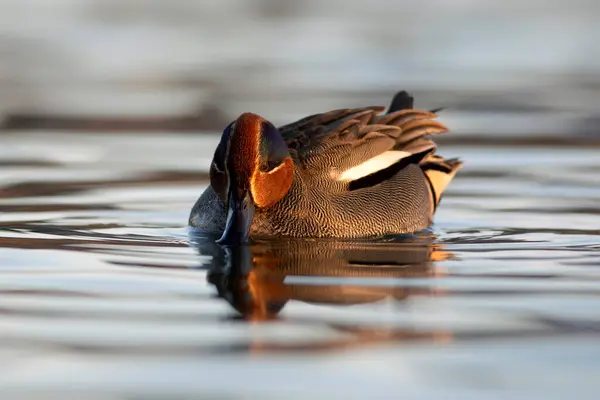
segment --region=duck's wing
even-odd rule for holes
[[[352,137],[345,135],[360,125],[364,125],[373,120],[376,114],[384,110],[384,107],[365,107],[350,109],[340,109],[309,116],[287,125],[278,128],[287,144],[290,152],[297,162],[307,162],[313,157],[326,152],[335,153],[337,146],[346,146],[349,151],[352,144]]]
[[[411,164],[418,164],[428,179],[436,205],[439,201],[442,193],[462,164],[458,159],[447,160],[436,154],[437,144],[431,139],[431,135],[448,132],[447,127],[436,120],[436,110],[426,111],[413,109],[414,99],[404,91],[397,93],[386,113],[381,113],[385,108],[376,106],[351,109],[341,109],[313,115],[279,128],[297,164],[304,168],[307,173],[327,179],[340,181],[342,190],[354,190],[373,186],[393,177],[396,173]]]
[[[413,99],[405,92],[400,92],[394,98],[388,112],[380,116],[384,108],[378,106],[350,109],[341,109],[310,116],[288,125],[279,128],[291,152],[297,163],[317,171],[323,168],[335,168],[339,173],[339,179],[350,181],[389,166],[403,160],[402,164],[418,163],[427,155],[435,151],[437,145],[427,137],[432,134],[447,132],[447,127],[435,120],[436,114],[431,112],[412,109]]]

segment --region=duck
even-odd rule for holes
[[[297,121],[278,127],[259,115],[247,111],[225,127],[213,156],[209,171],[210,182],[192,208],[188,223],[191,228],[215,236],[217,244],[229,246],[245,244],[254,239],[271,238],[353,239],[417,233],[432,226],[435,213],[446,189],[464,163],[458,158],[445,158],[437,153],[437,145],[431,136],[448,132],[448,128],[437,120],[439,109],[426,111],[413,108],[415,99],[405,91],[400,91],[393,98],[386,112],[383,106],[338,109],[308,116]]]

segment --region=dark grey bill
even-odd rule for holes
[[[228,211],[226,226],[222,236],[217,242],[219,244],[232,246],[247,243],[255,209],[255,206],[248,192],[249,191],[239,192],[234,189],[229,192]]]

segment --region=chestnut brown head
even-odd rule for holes
[[[228,209],[226,228],[219,242],[230,245],[247,242],[255,209],[268,209],[284,197],[290,189],[293,179],[293,163],[285,141],[275,126],[256,114],[244,113],[225,129],[215,152],[210,169],[211,185]]]

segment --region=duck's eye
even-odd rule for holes
[[[265,173],[271,171],[281,165],[281,161],[268,160],[263,169]]]
[[[293,181],[293,163],[290,157],[288,157],[279,163],[279,165],[266,172],[262,171],[257,171],[252,177],[250,183],[250,190],[256,206],[260,208],[264,208],[269,207],[283,198],[289,190]]]

